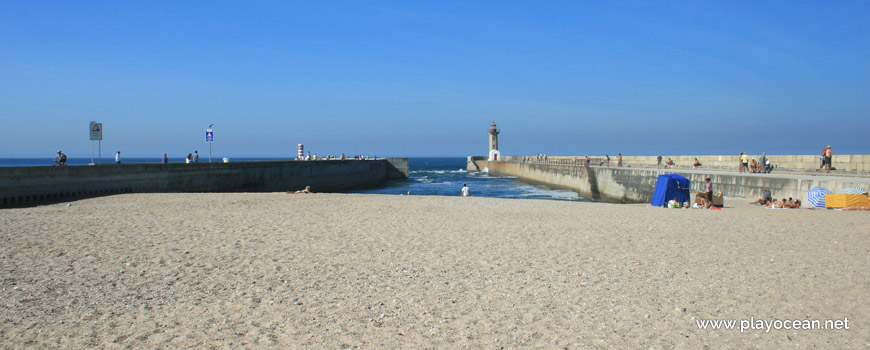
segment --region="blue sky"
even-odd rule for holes
[[[194,150],[205,151],[204,128],[215,123],[215,156],[292,157],[299,142],[317,154],[375,154],[383,156],[457,156],[486,154],[488,126],[494,119],[502,130],[500,144],[503,154],[731,154],[739,153],[814,154],[830,143],[839,154],[870,154],[870,117],[870,2],[864,1],[658,1],[455,1],[337,1],[333,2],[247,1],[4,1],[0,8],[0,157],[51,157],[58,148],[75,157],[90,157],[87,124],[92,120],[104,123],[103,155],[119,150],[131,157],[183,156]]]

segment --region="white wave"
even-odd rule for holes
[[[488,173],[489,170],[488,167],[484,167],[481,171],[481,172],[486,173]]]
[[[547,197],[566,200],[577,200],[581,198],[578,193],[570,191],[556,190],[547,190],[529,186],[522,186],[523,193],[520,194],[520,197]]]
[[[461,170],[414,170],[409,172],[409,174],[432,174],[443,175],[449,173],[464,173],[467,171]]]

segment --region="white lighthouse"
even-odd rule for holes
[[[491,129],[489,131],[489,154],[488,161],[498,161],[500,157],[500,152],[498,149],[498,137],[499,131],[496,127],[496,123],[493,121],[491,125]]]

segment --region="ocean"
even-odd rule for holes
[[[392,180],[377,188],[347,192],[352,193],[362,193],[400,195],[426,195],[459,196],[463,184],[467,184],[472,196],[502,198],[562,200],[567,201],[580,201],[585,200],[575,192],[552,189],[521,182],[514,177],[495,177],[483,172],[466,172],[466,159],[462,157],[428,158],[411,157],[409,161],[409,178],[404,180]],[[31,166],[53,166],[52,158],[0,158],[0,167]],[[160,158],[122,158],[122,163],[160,163]],[[67,165],[89,165],[91,158],[68,158]],[[231,158],[230,161],[278,160],[288,160],[285,158]],[[102,164],[114,164],[114,158],[102,158]],[[184,162],[182,157],[170,158],[171,164]],[[221,160],[219,158],[212,158],[213,163]],[[201,158],[199,162],[206,162],[209,160]]]
[[[354,193],[397,194],[426,195],[459,196],[464,183],[468,185],[472,196],[502,198],[535,199],[543,199],[573,201],[585,200],[575,192],[551,189],[522,182],[514,177],[495,177],[483,172],[466,172],[466,159],[460,157],[452,158],[409,158],[409,179],[389,181],[380,187],[372,189],[356,191],[350,191]]]

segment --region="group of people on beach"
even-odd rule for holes
[[[684,201],[686,202],[680,203],[675,197],[667,203],[667,208],[700,209],[707,209],[712,208],[712,205],[703,197],[699,197],[690,207],[689,201]]]
[[[787,198],[782,198],[781,200],[777,200],[773,198],[769,189],[764,188],[762,194],[762,198],[749,203],[772,209],[796,209],[801,208],[801,202],[799,199]]]
[[[801,207],[801,201],[798,199],[794,199],[790,197],[779,200],[772,198],[771,192],[767,189],[763,189],[762,198],[759,199],[750,203],[772,209],[797,209]]]
[[[667,202],[667,208],[678,208],[709,209],[720,209],[718,208],[714,208],[713,203],[713,188],[712,179],[708,177],[705,179],[704,192],[700,193],[696,195],[695,202],[690,206],[689,202],[687,201],[680,203],[676,197]]]

